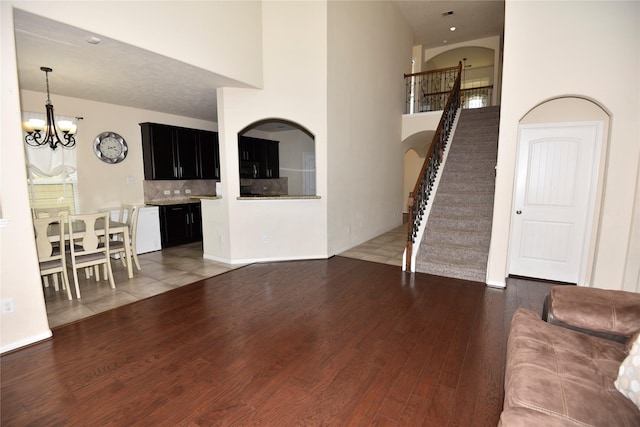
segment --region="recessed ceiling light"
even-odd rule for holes
[[[452,32],[456,30],[456,28],[457,27],[454,26],[450,27],[450,31],[452,31]]]
[[[99,44],[101,41],[102,40],[98,37],[94,36],[91,36],[86,39],[87,43],[92,44]]]

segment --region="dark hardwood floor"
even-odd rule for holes
[[[506,338],[511,316],[517,307],[527,307],[541,313],[543,299],[551,284],[511,278],[506,290],[491,289],[479,283],[420,274],[405,274],[397,267],[335,256],[328,260],[254,264],[55,329],[53,339],[1,356],[1,426],[191,425],[320,426],[366,425],[412,426],[496,426],[502,406]]]

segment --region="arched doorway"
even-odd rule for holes
[[[508,274],[574,283],[584,285],[590,282],[598,227],[599,208],[603,184],[606,155],[606,138],[608,134],[609,116],[600,106],[589,100],[576,97],[565,97],[551,100],[537,106],[521,119],[518,138],[518,151],[511,223]]]

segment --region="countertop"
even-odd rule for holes
[[[241,196],[237,197],[237,200],[303,200],[316,199],[320,199],[320,196],[315,195],[311,196],[297,195],[252,195],[250,196]]]
[[[146,205],[159,206],[166,206],[182,204],[195,204],[200,203],[201,199],[215,200],[221,198],[221,196],[211,195],[190,195],[189,197],[179,198],[164,199],[160,200],[155,200],[146,202],[145,201]]]

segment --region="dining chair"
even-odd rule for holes
[[[127,224],[129,235],[129,246],[134,263],[138,271],[142,270],[140,264],[137,254],[136,245],[136,235],[138,216],[140,208],[138,205],[122,204],[120,208],[118,222]],[[126,265],[125,258],[125,246],[126,242],[123,241],[123,235],[118,235],[115,240],[111,240],[109,249],[110,255],[119,254],[123,265]]]
[[[80,298],[80,292],[78,282],[78,269],[87,267],[104,265],[111,288],[115,289],[115,284],[112,271],[109,254],[110,242],[108,238],[102,239],[100,237],[109,235],[109,215],[106,211],[102,213],[82,214],[77,214],[69,215],[68,219],[69,239],[71,243],[67,254],[69,263],[73,269],[74,281],[77,297]],[[95,274],[96,282],[100,280],[99,268],[95,268]]]
[[[62,216],[66,218],[69,214],[71,212],[69,206],[55,206],[57,207],[35,208],[32,209],[34,218],[40,218],[55,217]]]
[[[62,216],[54,216],[46,218],[37,218],[33,219],[40,273],[47,286],[46,279],[53,274],[55,291],[59,291],[57,276],[59,273],[61,276],[62,289],[66,289],[68,299],[71,300],[72,296],[68,278],[66,265],[65,252],[60,250],[65,244],[54,246],[50,240],[49,231],[49,226],[57,226],[59,234],[58,238],[60,242],[64,242],[64,220]]]

